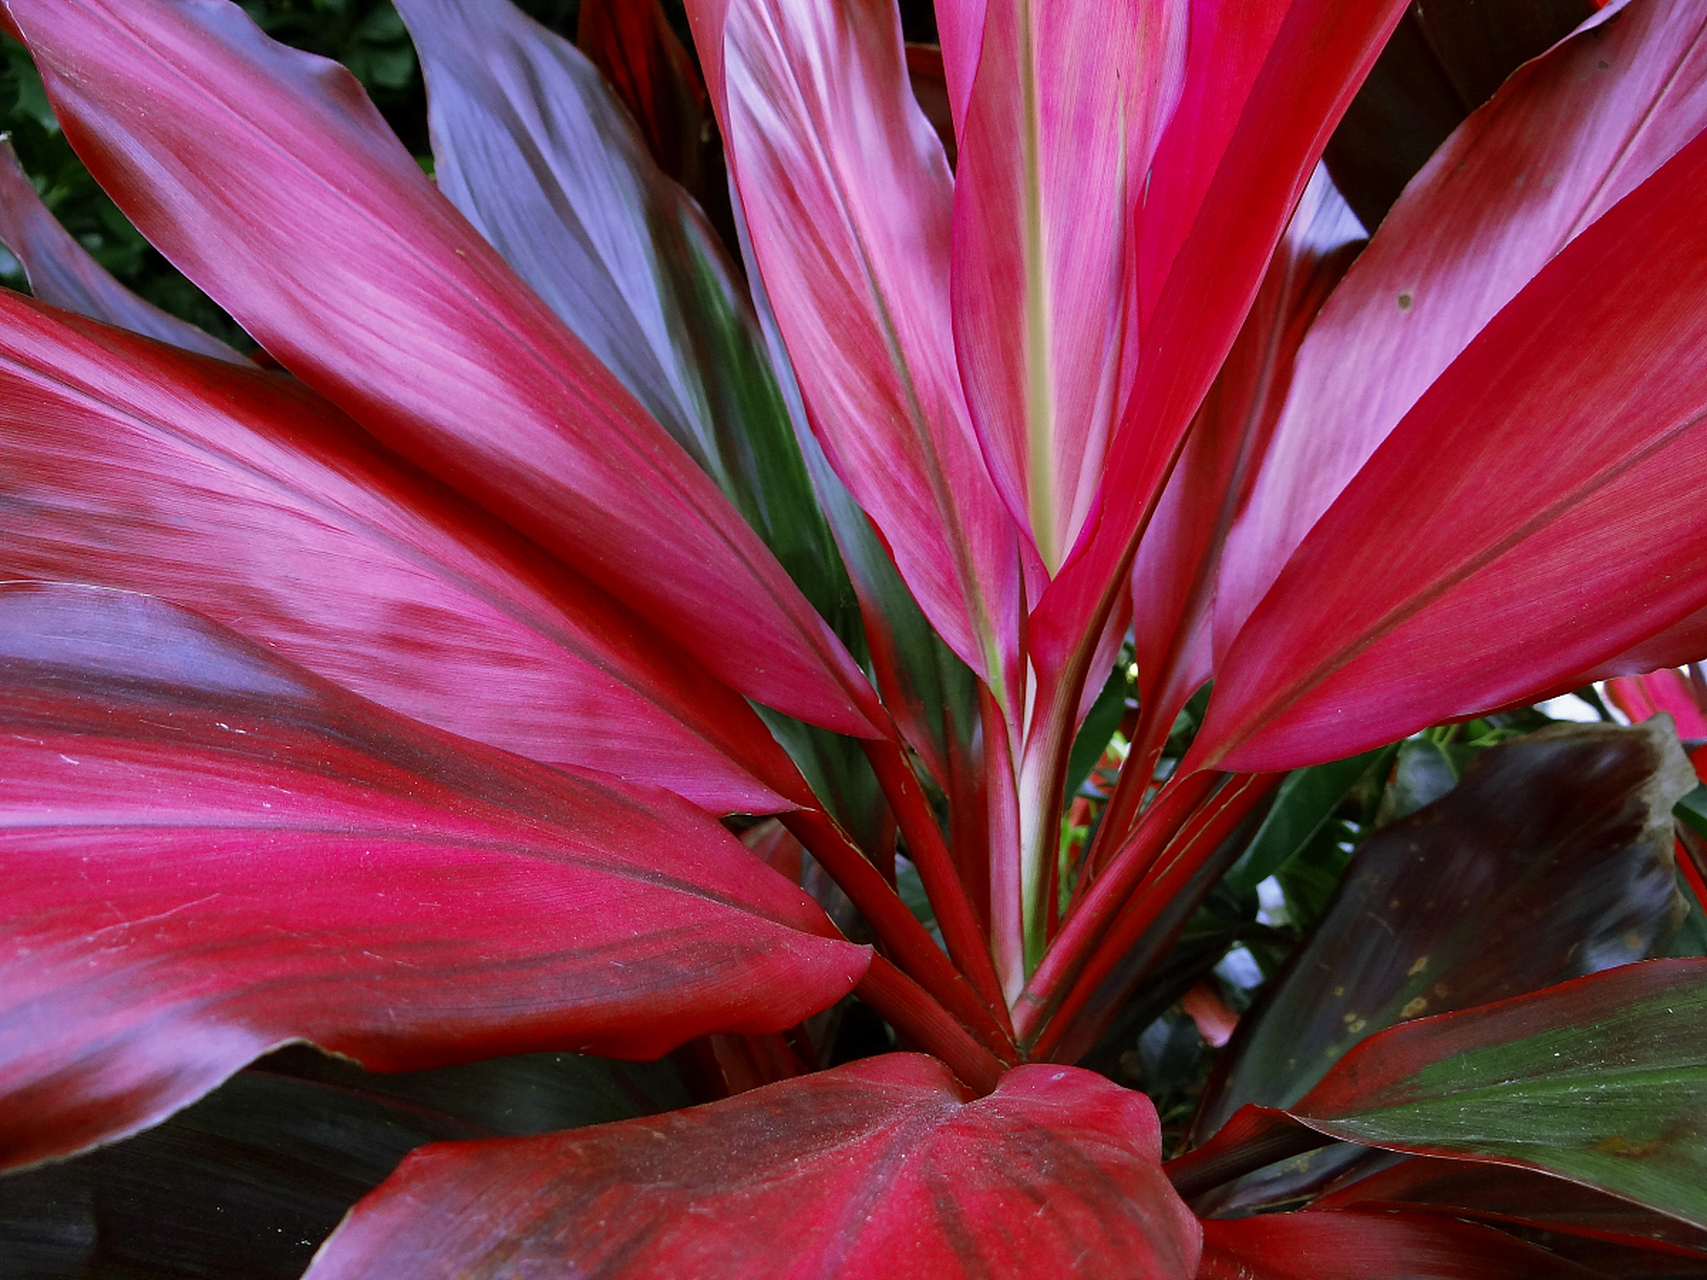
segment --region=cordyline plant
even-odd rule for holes
[[[265,1195],[267,1124],[309,1098],[333,1135],[379,1125],[398,1146],[340,1211],[423,1137],[461,1138],[412,1153],[319,1248],[311,1276],[1528,1276],[1707,1274],[1707,960],[1660,958],[1680,914],[1671,809],[1695,783],[1670,725],[1555,727],[1497,746],[1536,698],[1694,660],[1707,651],[1707,6],[1696,0],[1614,2],[1516,74],[1428,160],[1362,247],[1363,232],[1318,161],[1407,6],[1396,0],[938,0],[940,48],[904,47],[892,0],[689,0],[698,72],[653,6],[585,3],[581,53],[498,0],[397,0],[427,75],[436,176],[427,178],[341,67],[273,43],[226,0],[2,0],[73,146],[134,225],[260,343],[253,362],[122,292],[7,171],[3,230],[38,296],[0,295],[0,809],[0,1146],[13,1248],[75,1247],[72,1274],[157,1274],[110,1256],[108,1178],[171,1190],[170,1162],[226,1160]],[[1210,970],[1234,944],[1284,940],[1254,893],[1278,869],[1294,924],[1320,921],[1231,1044],[1168,1165],[1152,1100],[1090,1069],[1179,999],[1218,1040],[1231,1013]],[[483,1092],[545,1063],[618,1099],[606,1114],[479,1107]],[[1358,793],[1387,806],[1331,904],[1306,910],[1305,854],[1337,857]],[[824,1069],[857,1008],[885,1019],[899,1049]],[[661,1102],[632,1069],[543,1053],[675,1061],[690,1093]],[[427,1085],[410,1090],[278,1048],[300,1041]],[[1424,11],[1394,41],[1435,38]]]

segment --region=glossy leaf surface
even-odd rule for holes
[[[1244,1019],[1227,1071],[1207,1092],[1196,1129],[1208,1135],[1245,1102],[1284,1107],[1297,1100],[1351,1047],[1393,1023],[1480,1004],[1645,957],[1678,923],[1670,808],[1694,783],[1693,773],[1666,729],[1564,725],[1488,750],[1442,800],[1369,836],[1354,856],[1331,907],[1262,1006]]]
[[[1148,1280],[1187,1280],[1196,1269],[1199,1229],[1159,1171],[1159,1129],[1149,1100],[1074,1068],[1034,1066],[1015,1069],[990,1096],[968,1102],[942,1063],[916,1055],[891,1055],[753,1091],[727,1101],[656,1118],[518,1142],[442,1145],[419,1152],[354,1212],[317,1258],[311,1280],[409,1275],[475,1279],[532,1273],[616,1277],[664,1275],[1019,1277],[1080,1272]]]
[[[1707,530],[1697,516],[1707,405],[1707,226],[1695,216],[1691,200],[1707,176],[1707,136],[1698,137],[1555,256],[1428,390],[1312,531],[1235,640],[1222,667],[1193,762],[1243,770],[1295,765],[1385,742],[1427,724],[1521,701],[1599,663],[1703,607],[1707,582],[1668,569],[1707,553]],[[1623,335],[1619,361],[1596,358],[1611,331]],[[1539,447],[1565,438],[1570,449]]]
[[[747,704],[640,620],[483,513],[378,447],[336,408],[291,379],[211,362],[66,316],[9,293],[0,297],[0,456],[12,507],[0,537],[0,573],[158,593],[235,628],[360,694],[418,719],[549,763],[577,765],[663,784],[713,809],[762,810],[802,799],[798,776]]]
[[[144,300],[117,282],[63,226],[45,205],[21,165],[9,140],[0,139],[0,240],[24,267],[33,295],[44,302],[219,359],[242,363],[244,358],[214,337]]]
[[[401,720],[199,619],[150,598],[84,588],[17,585],[0,594],[5,822],[0,848],[10,909],[0,942],[0,1160],[13,1165],[69,1153],[154,1123],[276,1045],[303,1038],[381,1070],[403,1070],[550,1047],[646,1058],[707,1031],[778,1031],[843,996],[864,972],[870,953],[840,941],[821,910],[698,810],[662,791],[592,774],[571,776]]]
[[[876,703],[861,673],[748,527],[686,455],[438,192],[341,67],[268,41],[238,7],[219,0],[8,0],[70,138],[98,179],[144,233],[283,363],[398,451],[473,497],[649,619],[742,693],[841,731],[870,734]],[[144,100],[147,112],[129,112],[122,104]]]
[[[1394,1027],[1356,1048],[1291,1111],[1296,1117],[1333,1136],[1405,1150],[1527,1165],[1612,1193],[1707,1228],[1707,1066],[1700,1049],[1707,1040],[1707,960],[1686,958],[1628,965],[1494,1004]]]
[[[720,16],[709,2],[691,6],[714,89],[755,259],[803,395],[805,411],[832,467],[883,535],[903,578],[950,649],[1000,691],[1010,684],[1023,602],[1018,534],[985,469],[963,398],[951,332],[949,282],[952,182],[940,144],[907,86],[897,14],[879,0],[861,0],[846,9],[820,0],[734,0]]]
[[[1558,1255],[1485,1226],[1421,1214],[1304,1211],[1204,1222],[1205,1250],[1197,1280],[1590,1280],[1598,1274],[1579,1267]]]
[[[1424,170],[1327,304],[1298,357],[1294,386],[1245,517],[1230,539],[1216,628],[1227,644],[1308,531],[1413,405],[1481,330],[1566,245],[1707,125],[1707,15],[1687,0],[1637,0],[1519,72],[1491,103],[1467,122]],[[1536,376],[1513,369],[1508,377]]]

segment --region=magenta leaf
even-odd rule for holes
[[[696,1275],[989,1278],[1095,1274],[1183,1280],[1195,1275],[1199,1228],[1159,1172],[1160,1131],[1149,1100],[1073,1067],[1029,1066],[1010,1071],[993,1094],[968,1102],[943,1064],[918,1055],[890,1055],[753,1091],[710,1106],[576,1132],[505,1142],[443,1144],[422,1149],[353,1212],[316,1258],[310,1280],[392,1276],[481,1278],[538,1273],[607,1277]]]
[[[1595,1280],[1600,1275],[1549,1251],[1486,1226],[1420,1213],[1302,1211],[1204,1222],[1204,1255],[1196,1280]]]
[[[306,1039],[379,1070],[404,1070],[547,1048],[649,1058],[696,1034],[780,1031],[843,996],[864,972],[870,953],[845,943],[811,900],[756,859],[700,811],[659,789],[558,772],[395,717],[194,616],[150,598],[87,588],[17,584],[0,591],[0,770],[6,778],[0,858],[10,904],[0,943],[0,1160],[11,1166],[66,1154],[144,1128],[204,1093],[263,1051]]]
[[[1707,419],[1707,225],[1694,215],[1694,194],[1707,179],[1707,136],[1699,136],[1556,255],[1426,392],[1307,537],[1228,650],[1192,763],[1244,770],[1298,765],[1379,744],[1430,723],[1517,703],[1608,659],[1704,607],[1707,580],[1671,569],[1707,554],[1707,528],[1699,518],[1699,488],[1707,463],[1700,441]],[[1597,358],[1611,332],[1622,335],[1619,361]]]
[[[944,641],[1005,698],[1017,696],[1018,620],[1024,607],[1019,534],[986,471],[964,402],[951,334],[949,280],[952,181],[940,142],[913,97],[906,77],[897,14],[880,0],[859,0],[846,8],[817,0],[736,0],[725,7],[703,2],[690,5],[719,111],[755,260],[802,393],[806,414],[835,472],[883,535],[905,582]]]
[[[724,680],[751,697],[840,731],[870,736],[881,711],[861,672],[758,539],[700,470],[434,188],[341,67],[273,43],[226,0],[6,0],[34,55],[68,136],[104,187],[144,233],[283,363],[397,451],[469,494],[663,630]],[[146,113],[124,107],[145,99]]]
[[[1230,539],[1216,630],[1228,642],[1312,526],[1409,410],[1483,328],[1562,248],[1639,184],[1707,124],[1707,14],[1681,0],[1636,0],[1519,71],[1490,104],[1465,123],[1423,171],[1327,304],[1298,356],[1294,386],[1246,514]]]
[[[24,268],[33,295],[46,303],[225,361],[246,363],[243,357],[219,340],[137,296],[113,278],[61,224],[43,202],[20,164],[10,141],[0,137],[0,240]]]
[[[291,379],[211,362],[48,310],[15,294],[0,295],[0,458],[13,504],[0,540],[0,575],[81,582],[162,595],[232,627],[362,695],[417,719],[548,763],[576,765],[659,783],[715,810],[773,810],[806,798],[799,776],[747,704],[642,621],[489,517],[375,445],[341,412]]]

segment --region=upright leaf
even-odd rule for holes
[[[70,138],[106,190],[164,253],[234,315],[279,360],[399,452],[462,489],[660,627],[722,679],[754,698],[839,730],[869,735],[879,711],[864,677],[756,537],[685,454],[432,186],[343,69],[268,41],[236,5],[214,0],[7,0]]]
[[[317,1257],[309,1280],[393,1276],[484,1278],[534,1273],[616,1277],[670,1275],[1014,1277],[1093,1272],[1155,1280],[1186,1280],[1196,1272],[1199,1228],[1159,1171],[1159,1126],[1148,1100],[1074,1068],[1027,1066],[1008,1073],[992,1095],[969,1102],[941,1062],[915,1055],[891,1055],[760,1089],[691,1111],[536,1139],[431,1146],[409,1158],[390,1181],[357,1207]]]
[[[305,1038],[379,1070],[413,1069],[508,1053],[567,1048],[646,1058],[707,1031],[779,1031],[844,996],[864,971],[870,954],[841,940],[819,909],[702,813],[658,789],[548,769],[395,717],[198,618],[148,598],[86,588],[13,586],[0,593],[0,777],[0,865],[10,904],[0,941],[0,1162],[11,1166],[64,1155],[155,1123],[278,1044]]]

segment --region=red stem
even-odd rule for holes
[[[1009,1037],[1013,1032],[990,952],[939,825],[913,769],[899,743],[889,740],[862,740],[863,747],[903,835],[933,909],[950,956]]]
[[[1012,1037],[967,983],[910,910],[842,828],[820,809],[800,809],[781,815],[781,820],[840,886],[894,956],[931,999],[1005,1061],[1019,1061]]]
[[[1082,965],[1071,986],[1036,1037],[1032,1057],[1048,1058],[1105,980],[1119,965],[1122,959],[1167,910],[1209,856],[1266,797],[1283,774],[1233,775],[1180,829]]]
[[[962,1082],[982,1096],[994,1091],[1004,1071],[1004,1064],[981,1045],[930,996],[902,972],[881,956],[875,956],[870,968],[855,989],[855,994],[900,1032],[945,1062]]]

